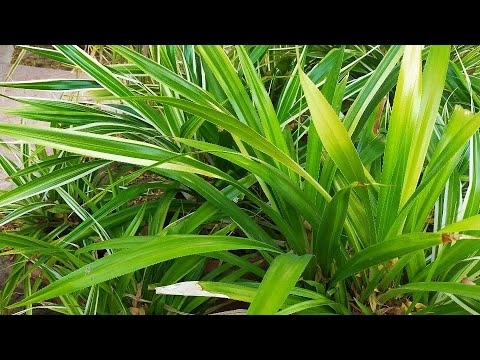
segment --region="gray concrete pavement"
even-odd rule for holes
[[[61,70],[49,68],[43,68],[18,65],[11,77],[8,81],[40,80],[43,79],[67,79],[85,77],[84,75],[77,72]],[[61,92],[40,91],[5,88],[0,88],[0,93],[12,96],[26,96],[48,98],[58,98],[61,94]],[[8,55],[8,49],[3,49],[4,46],[0,46],[0,78],[2,82],[10,69]],[[0,122],[17,123],[21,122],[20,118],[3,114],[0,113]],[[10,189],[13,185],[5,180],[6,174],[0,170],[0,190],[5,189]],[[18,106],[18,103],[9,99],[0,97],[0,107],[13,106]],[[48,126],[49,124],[45,122],[24,120],[24,123],[42,126]],[[10,153],[4,149],[0,147],[0,155],[8,156],[10,159],[14,160]]]
[[[0,45],[0,65],[4,65],[7,66],[10,64],[13,54],[14,49],[13,45]]]

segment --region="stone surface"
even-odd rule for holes
[[[10,63],[13,55],[14,49],[13,45],[0,45],[0,65],[4,65],[8,66]]]
[[[67,79],[83,77],[78,72],[61,70],[49,68],[43,68],[18,65],[11,77],[8,81],[21,81],[30,80],[53,79]],[[12,96],[23,96],[49,98],[58,98],[62,93],[58,92],[31,90],[4,88],[0,88],[0,94]],[[11,116],[0,113],[0,122],[19,123],[22,121],[17,117]],[[6,175],[3,171],[0,171],[0,190],[5,189],[10,189],[12,186],[10,182],[4,180]],[[0,107],[14,106],[18,106],[17,102],[1,97],[0,98]],[[0,77],[3,81],[10,68],[10,65],[0,64]],[[48,126],[48,123],[39,121],[23,120],[27,124],[43,126]],[[0,147],[0,155],[6,156],[15,161],[11,153]],[[0,49],[0,62],[4,59],[1,54],[2,49]]]
[[[13,46],[7,45],[0,45],[0,81],[17,81],[30,80],[72,78],[80,78],[78,72],[67,71],[49,68],[43,68],[18,65],[10,79],[5,79],[11,67],[10,62],[13,51]],[[58,98],[62,94],[59,92],[39,91],[18,89],[0,88],[0,94],[12,96],[24,96],[50,98]],[[10,273],[14,262],[7,256],[0,256],[0,289],[2,288]],[[5,180],[6,174],[0,169],[0,190],[4,190],[12,188],[12,184]],[[16,123],[20,123],[22,120],[16,117],[3,114],[0,113],[0,122]],[[1,97],[0,98],[0,107],[19,106],[17,102]],[[0,147],[0,155],[5,156],[15,161],[11,153],[2,147]],[[15,290],[12,300],[13,302],[18,301],[23,290],[20,288]],[[35,125],[48,126],[49,124],[45,122],[23,120],[24,123]],[[48,310],[39,309],[34,311],[35,314],[42,314],[53,313]],[[9,140],[7,138],[0,136],[0,140]]]
[[[8,257],[6,256],[0,256],[0,289],[1,289],[7,280],[9,275],[11,271],[12,263]]]

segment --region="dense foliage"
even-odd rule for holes
[[[58,45],[52,50],[23,45],[24,50],[40,54],[86,74],[82,79],[3,82],[2,87],[62,92],[60,99],[12,97],[20,106],[1,109],[10,115],[47,122],[49,126],[0,123],[0,136],[20,141],[1,143],[13,155],[0,157],[0,164],[16,187],[0,194],[1,225],[16,225],[0,233],[0,256],[15,256],[15,265],[0,295],[0,311],[5,313],[14,308],[21,313],[32,313],[32,307],[46,307],[64,314],[204,314],[224,312],[255,314],[475,314],[480,311],[480,237],[480,77],[480,47],[464,46],[91,46],[86,51],[77,46]],[[17,287],[22,285],[25,297],[12,305],[11,298]]]

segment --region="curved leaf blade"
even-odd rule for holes
[[[311,259],[313,255],[305,255],[299,256],[288,253],[276,257],[271,264],[260,285],[252,302],[247,311],[247,315],[270,315],[275,313],[280,309]]]
[[[145,244],[118,252],[95,261],[63,277],[19,302],[9,306],[13,308],[74,292],[132,272],[160,262],[185,256],[215,251],[246,249],[252,249],[279,252],[275,247],[257,241],[241,238],[222,236],[180,235],[171,235],[162,237],[157,237],[157,241],[150,241]]]

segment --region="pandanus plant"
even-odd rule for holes
[[[475,77],[478,49],[471,47],[429,46],[349,47],[299,46],[105,46],[101,60],[76,46],[58,45],[52,50],[23,45],[22,49],[47,56],[89,75],[81,79],[4,82],[0,86],[64,92],[62,99],[10,97],[21,104],[2,111],[27,119],[46,121],[50,127],[0,123],[0,135],[21,141],[6,146],[21,159],[22,166],[3,156],[0,163],[17,187],[0,195],[0,206],[5,215],[1,224],[15,221],[19,229],[0,233],[0,244],[18,259],[1,294],[1,309],[24,307],[28,313],[38,304],[67,314],[212,313],[224,308],[245,309],[247,314],[334,314],[399,312],[420,314],[473,313],[480,311],[479,265],[480,236],[480,146],[479,84]],[[14,288],[23,283],[26,297],[10,305]],[[39,222],[55,213],[58,224],[46,226]],[[41,277],[31,280],[34,269],[41,269]]]

